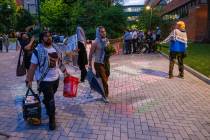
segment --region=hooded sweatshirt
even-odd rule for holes
[[[187,35],[185,30],[181,31],[183,30],[176,29],[172,31],[171,34],[162,42],[170,42],[170,52],[175,52],[184,53],[186,51],[187,45]]]

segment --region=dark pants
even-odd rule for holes
[[[127,40],[125,42],[125,50],[126,54],[129,54],[130,52],[130,42],[131,41]]]
[[[178,61],[179,75],[183,77],[184,75],[184,67],[183,60],[186,55],[187,54],[182,53],[178,53],[172,52],[170,53],[170,57],[169,72],[169,76],[173,76],[173,70],[176,58]]]
[[[59,83],[59,79],[55,81],[49,81],[51,82],[46,81],[42,81],[40,84],[40,91],[43,93],[44,97],[43,103],[45,104],[46,110],[48,115],[52,117],[53,116],[55,116],[55,105],[54,94],[56,93]]]
[[[137,49],[137,45],[138,41],[137,39],[134,39],[132,40],[133,44],[133,53],[136,53]]]
[[[4,46],[6,47],[6,52],[10,51],[9,50],[9,45]]]
[[[4,51],[3,50],[3,45],[0,44],[0,52]]]
[[[108,86],[108,73],[106,69],[105,70],[105,65],[103,64],[98,63],[94,63],[94,67],[96,71],[96,75],[100,77],[102,81],[102,82],[104,89],[105,95],[107,98],[109,93]]]
[[[80,81],[83,82],[85,80],[87,73],[87,69],[86,71],[85,65],[81,65],[83,66],[79,66],[79,67],[81,71],[81,77]]]

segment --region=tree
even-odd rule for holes
[[[156,7],[158,8],[152,9],[152,11],[144,9],[144,10],[140,12],[139,20],[137,24],[137,27],[141,30],[146,31],[150,29],[151,30],[155,30],[157,26],[165,30],[162,30],[162,33],[161,33],[163,37],[167,36],[170,31],[170,26],[171,28],[172,21],[168,20],[164,20],[160,15],[161,12],[162,14],[162,10],[161,7]]]
[[[53,31],[59,33],[67,34],[73,32],[73,27],[75,30],[77,15],[78,17],[81,8],[79,0],[71,5],[70,5],[62,0],[48,0],[43,2],[42,1],[41,10],[41,21],[43,26],[47,26],[48,27]]]
[[[154,9],[148,10],[144,9],[144,10],[140,12],[139,20],[138,25],[139,29],[143,30],[154,29],[158,26],[160,26],[160,25],[163,21],[159,14],[161,11],[161,10],[157,8],[158,9]]]
[[[102,14],[106,9],[106,8],[103,3],[91,0],[84,3],[82,12],[79,16],[78,14],[78,25],[82,26],[84,29],[88,38],[93,39],[95,38],[96,28],[98,26],[102,25],[101,21],[102,19]]]
[[[121,36],[127,25],[127,21],[123,10],[123,7],[119,5],[114,5],[107,7],[108,6],[104,5],[104,2],[91,0],[83,4],[83,11],[81,15],[79,15],[79,17],[78,24],[82,26],[85,29],[87,37],[90,39],[94,39],[95,37],[96,28],[101,25],[105,27],[107,30],[108,36],[111,38],[115,38]]]
[[[0,22],[1,20],[0,25],[0,32],[8,33],[8,32],[14,28],[15,20],[15,8],[16,10],[15,4],[13,0],[0,0]]]
[[[52,31],[59,33],[66,34],[70,35],[75,33],[77,25],[78,26],[79,25],[84,28],[87,38],[92,39],[96,38],[95,37],[96,27],[103,25],[107,28],[110,37],[116,37],[120,36],[120,35],[125,28],[126,24],[126,19],[123,13],[124,13],[122,7],[118,5],[111,5],[111,1],[101,0],[50,0],[46,0],[42,2],[41,9],[41,17],[42,25],[49,27]]]
[[[16,14],[16,22],[15,29],[18,31],[25,31],[25,29],[26,27],[34,24],[35,20],[33,16],[26,10],[22,8],[18,9],[18,10]]]
[[[103,25],[107,28],[108,34],[111,38],[116,38],[120,37],[125,30],[127,26],[127,22],[125,14],[123,11],[123,10],[122,6],[118,5],[114,6],[112,6],[105,11],[102,15],[102,25]]]

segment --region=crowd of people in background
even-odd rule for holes
[[[159,27],[157,27],[156,30],[149,30],[146,32],[140,31],[135,29],[133,30],[126,30],[124,34],[124,50],[124,54],[139,53],[153,53],[157,51],[157,44],[160,40],[161,35],[161,31]]]

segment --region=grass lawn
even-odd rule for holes
[[[189,44],[188,45],[187,52],[187,56],[184,60],[184,63],[194,69],[205,75],[210,78],[210,44],[193,43]],[[169,54],[168,47],[169,46],[164,45],[163,47],[162,45],[162,52]]]

